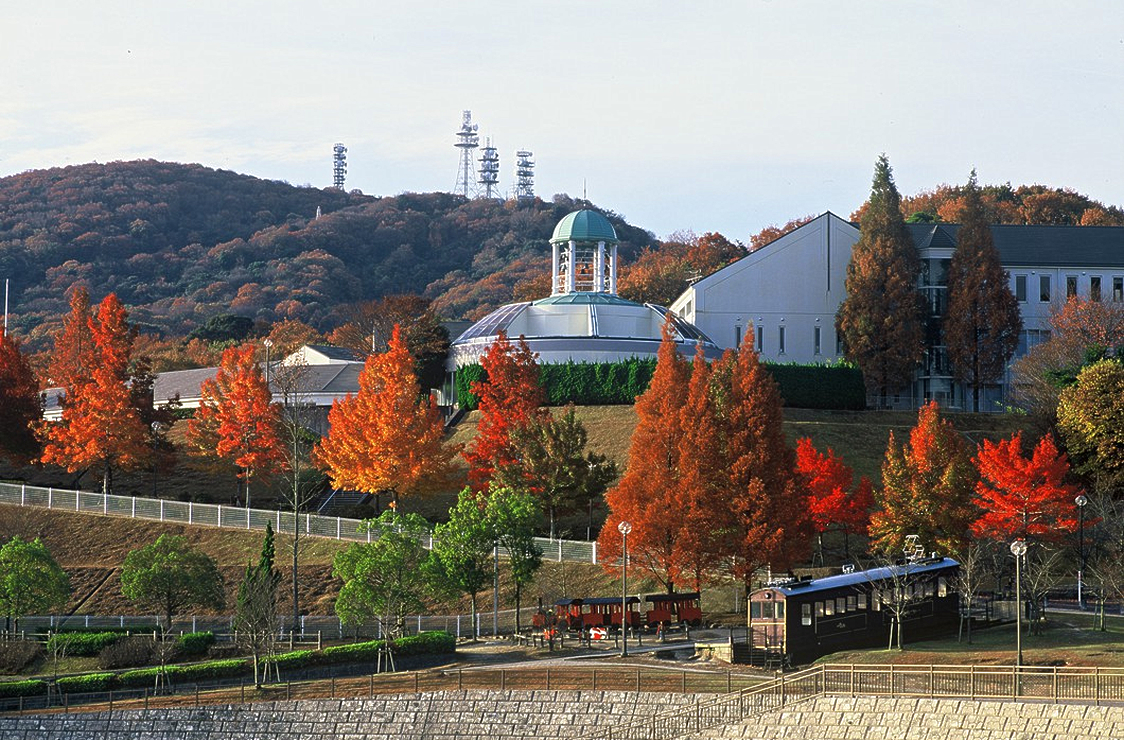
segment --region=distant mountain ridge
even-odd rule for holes
[[[522,205],[494,200],[470,200],[444,192],[376,197],[330,189],[304,188],[196,165],[146,160],[35,170],[0,179],[0,278],[12,278],[12,327],[34,345],[42,346],[66,310],[66,291],[74,284],[86,284],[95,300],[112,290],[128,305],[132,320],[160,331],[183,334],[215,314],[228,312],[269,321],[294,317],[324,330],[338,321],[334,311],[343,304],[404,292],[426,293],[447,318],[474,317],[510,299],[516,282],[544,276],[549,264],[548,238],[559,218],[582,205],[566,196]],[[622,240],[621,258],[629,260],[654,241],[651,234],[608,212]]]

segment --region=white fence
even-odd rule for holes
[[[291,534],[298,530],[305,535],[357,542],[370,542],[378,537],[361,520],[304,513],[296,515],[292,512],[275,511],[159,499],[120,496],[66,489],[0,482],[0,504],[6,504],[195,525],[248,530],[263,530],[269,522],[276,532]],[[597,563],[596,542],[577,541],[536,538],[544,559],[561,562]],[[431,550],[433,541],[430,535],[424,543]],[[507,555],[501,546],[500,555]]]

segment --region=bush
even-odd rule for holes
[[[48,685],[46,681],[34,679],[29,680],[6,682],[0,682],[0,698],[8,698],[26,696],[35,696],[47,693]]]
[[[405,637],[394,642],[394,652],[400,655],[439,654],[455,652],[456,638],[452,635],[443,631],[433,631]]]
[[[154,686],[156,681],[156,677],[160,672],[160,668],[154,667],[124,672],[118,675],[118,679],[119,685],[123,688],[141,688]]]
[[[12,640],[4,643],[0,650],[0,673],[7,674],[18,674],[31,665],[44,654],[42,647],[38,642],[28,640]]]
[[[133,636],[120,639],[104,648],[98,655],[98,666],[104,669],[116,669],[150,665],[156,652],[156,644],[151,636]]]
[[[97,632],[73,632],[57,633],[51,636],[46,645],[47,652],[52,653],[57,650],[69,657],[89,657],[99,655],[105,648],[121,639],[125,636],[123,632],[115,631],[101,631]]]
[[[201,682],[242,676],[248,672],[250,665],[245,659],[218,660],[192,665],[172,665],[165,668],[166,675],[172,683],[183,682]],[[120,686],[124,688],[139,688],[155,684],[157,675],[162,671],[158,666],[123,673],[119,675]]]
[[[196,632],[184,634],[177,638],[176,643],[176,656],[187,659],[200,657],[206,655],[207,651],[215,642],[215,636],[211,631],[204,632]]]
[[[266,659],[266,662],[279,668],[292,670],[306,667],[312,664],[314,657],[314,651],[310,650],[298,650],[272,656]]]
[[[113,673],[94,673],[60,678],[56,682],[57,689],[64,693],[87,693],[107,691],[118,688],[118,675]]]
[[[856,367],[846,364],[824,365],[786,365],[766,363],[766,367],[777,382],[786,406],[798,408],[861,410],[865,408],[866,392],[862,373]]]
[[[379,651],[386,642],[382,640],[374,640],[366,642],[328,647],[323,649],[320,654],[320,660],[316,661],[330,664],[373,662],[377,660]]]

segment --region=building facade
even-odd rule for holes
[[[842,345],[835,329],[835,316],[846,295],[845,280],[852,248],[861,234],[857,225],[828,212],[692,285],[669,308],[723,347],[737,347],[750,340],[765,361],[785,363],[831,363],[842,358]],[[1071,296],[1124,303],[1124,227],[996,225],[991,230],[1011,291],[1018,299],[1023,326],[1015,359],[1048,337],[1050,313]],[[947,276],[959,226],[952,224],[909,224],[909,230],[922,262],[917,289],[923,294],[927,322],[938,325],[947,305]],[[947,408],[970,408],[970,391],[954,382],[939,331],[928,332],[931,339],[911,387],[890,401],[897,407],[911,407],[934,399]],[[1009,378],[1005,378],[981,396],[981,410],[997,409],[1004,399]]]

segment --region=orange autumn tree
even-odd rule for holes
[[[976,487],[975,504],[983,514],[972,524],[973,535],[1003,540],[1032,537],[1056,541],[1076,528],[1078,523],[1075,498],[1080,492],[1080,487],[1064,482],[1070,468],[1066,455],[1058,450],[1052,436],[1048,434],[1040,440],[1028,457],[1023,454],[1022,431],[996,443],[985,439],[974,461],[981,477]]]
[[[853,472],[830,447],[824,454],[815,448],[809,437],[798,439],[796,453],[796,469],[802,478],[808,494],[808,508],[821,560],[823,555],[823,535],[835,526],[845,534],[865,534],[869,524],[872,501],[872,484],[864,475],[853,490]]]
[[[476,437],[463,455],[469,466],[469,483],[475,491],[483,491],[494,477],[498,468],[512,465],[516,458],[512,437],[513,431],[524,427],[541,412],[544,394],[539,382],[539,370],[534,354],[521,337],[517,345],[512,344],[503,331],[482,357],[480,363],[486,374],[486,380],[472,382],[471,392],[479,397],[478,405],[480,416]]]
[[[941,418],[938,403],[932,401],[919,409],[917,425],[911,430],[908,442],[899,447],[891,433],[882,470],[883,487],[875,494],[877,509],[872,515],[869,531],[872,549],[887,553],[900,552],[908,535],[916,534],[925,548],[952,555],[961,552],[967,541],[970,524],[975,518],[972,497],[976,481],[976,473],[967,444],[950,422]]]
[[[201,454],[229,462],[236,467],[238,480],[244,490],[246,508],[250,507],[250,483],[255,475],[267,477],[284,458],[278,429],[280,420],[278,407],[274,404],[260,367],[255,358],[255,346],[248,344],[240,347],[230,347],[224,351],[216,375],[202,382],[200,407],[188,425],[188,442]]]
[[[782,401],[777,383],[759,359],[751,343],[746,342],[737,353],[728,350],[718,370],[721,386],[725,468],[728,472],[726,497],[728,517],[733,529],[726,554],[733,558],[735,572],[748,583],[756,569],[767,565],[775,569],[787,569],[807,554],[811,527],[800,480],[797,476],[795,456],[784,435]]]
[[[113,471],[118,468],[132,469],[147,459],[146,431],[129,389],[130,363],[135,332],[128,324],[126,310],[114,294],[109,294],[99,305],[97,316],[86,318],[87,330],[81,328],[82,314],[89,309],[83,290],[72,295],[72,311],[60,334],[52,364],[53,372],[57,370],[65,382],[61,421],[45,426],[42,462],[64,465],[71,472],[98,464],[103,471],[103,493],[111,492]]]
[[[622,538],[617,526],[624,520],[633,525],[628,545],[630,561],[635,561],[671,592],[683,573],[692,563],[691,543],[684,529],[691,508],[683,496],[679,466],[682,453],[682,415],[688,378],[688,365],[677,352],[670,324],[665,322],[655,370],[647,391],[636,399],[635,408],[638,421],[631,438],[627,469],[619,482],[605,494],[609,513],[598,539],[598,551],[605,568],[612,569],[621,557]]]
[[[359,392],[334,402],[328,416],[330,430],[313,451],[314,462],[326,470],[334,486],[374,494],[390,491],[396,503],[400,494],[422,493],[451,482],[450,462],[456,450],[444,443],[444,425],[433,399],[422,395],[406,341],[399,327],[395,324],[386,352],[369,356],[359,376]]]
[[[0,457],[18,463],[25,462],[38,456],[39,448],[32,427],[39,422],[42,412],[38,385],[33,371],[17,340],[12,336],[0,335]]]

